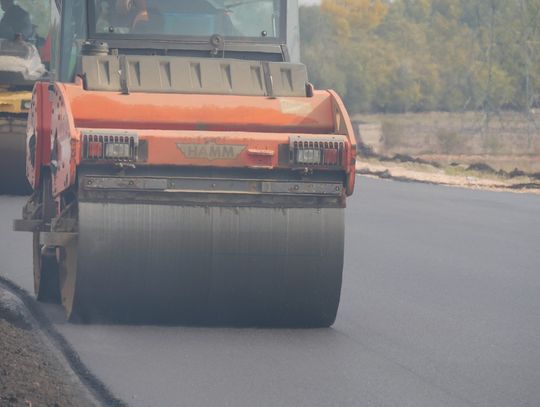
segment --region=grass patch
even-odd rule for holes
[[[445,154],[459,154],[465,150],[466,144],[465,136],[454,131],[447,129],[439,129],[436,133],[436,139],[440,147],[441,151]]]
[[[402,145],[402,137],[403,131],[402,126],[392,121],[384,120],[382,123],[382,130],[383,146],[387,151],[399,146]]]

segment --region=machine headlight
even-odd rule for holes
[[[342,166],[344,162],[346,143],[345,137],[340,135],[323,137],[313,136],[291,136],[289,141],[290,157],[291,164],[297,165],[317,167],[338,167]]]
[[[93,133],[82,134],[82,158],[85,160],[102,160],[125,161],[136,161],[138,149],[138,136],[135,134],[123,134],[119,135],[107,134],[97,132]]]
[[[129,159],[131,156],[130,149],[130,145],[127,143],[121,143],[113,142],[105,144],[105,158],[116,159]]]
[[[321,162],[321,149],[316,149],[309,148],[307,149],[297,150],[296,163],[301,164],[309,164],[307,165],[320,164]]]

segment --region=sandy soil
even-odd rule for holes
[[[466,171],[461,168],[439,168],[426,164],[408,163],[381,161],[377,159],[359,159],[357,163],[357,172],[364,175],[371,175],[383,178],[390,178],[439,184],[444,185],[476,189],[484,189],[502,191],[523,192],[536,194],[540,195],[540,181],[532,179],[526,176],[522,177],[508,178],[498,176],[494,174],[488,174],[472,171]]]
[[[60,361],[37,328],[31,317],[27,315],[15,297],[0,287],[0,407],[13,407],[17,406],[32,407],[40,406],[49,407],[60,407],[77,406],[84,407],[97,406],[94,402],[89,400],[82,386]]]

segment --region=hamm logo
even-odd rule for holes
[[[177,143],[177,147],[181,150],[185,157],[189,159],[204,159],[212,161],[215,160],[235,160],[238,156],[247,146],[243,145],[217,144],[213,142],[209,142],[205,144],[191,144]]]

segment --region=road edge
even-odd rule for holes
[[[80,383],[82,387],[88,391],[88,396],[98,405],[116,407],[128,407],[126,402],[116,397],[100,379],[95,376],[80,358],[78,354],[65,338],[54,326],[45,314],[39,307],[35,299],[25,290],[5,277],[0,274],[0,288],[10,293],[20,300],[30,315],[39,332],[43,335],[45,340],[51,345],[53,351],[65,368],[71,371]]]
[[[517,184],[510,186],[494,183],[491,185],[481,185],[477,183],[472,183],[466,184],[437,181],[426,179],[417,178],[413,176],[394,175],[389,169],[379,170],[373,170],[366,167],[357,168],[356,173],[359,176],[368,177],[406,183],[412,183],[432,185],[473,190],[489,191],[494,192],[506,192],[522,194],[540,195],[540,183],[521,184]]]

